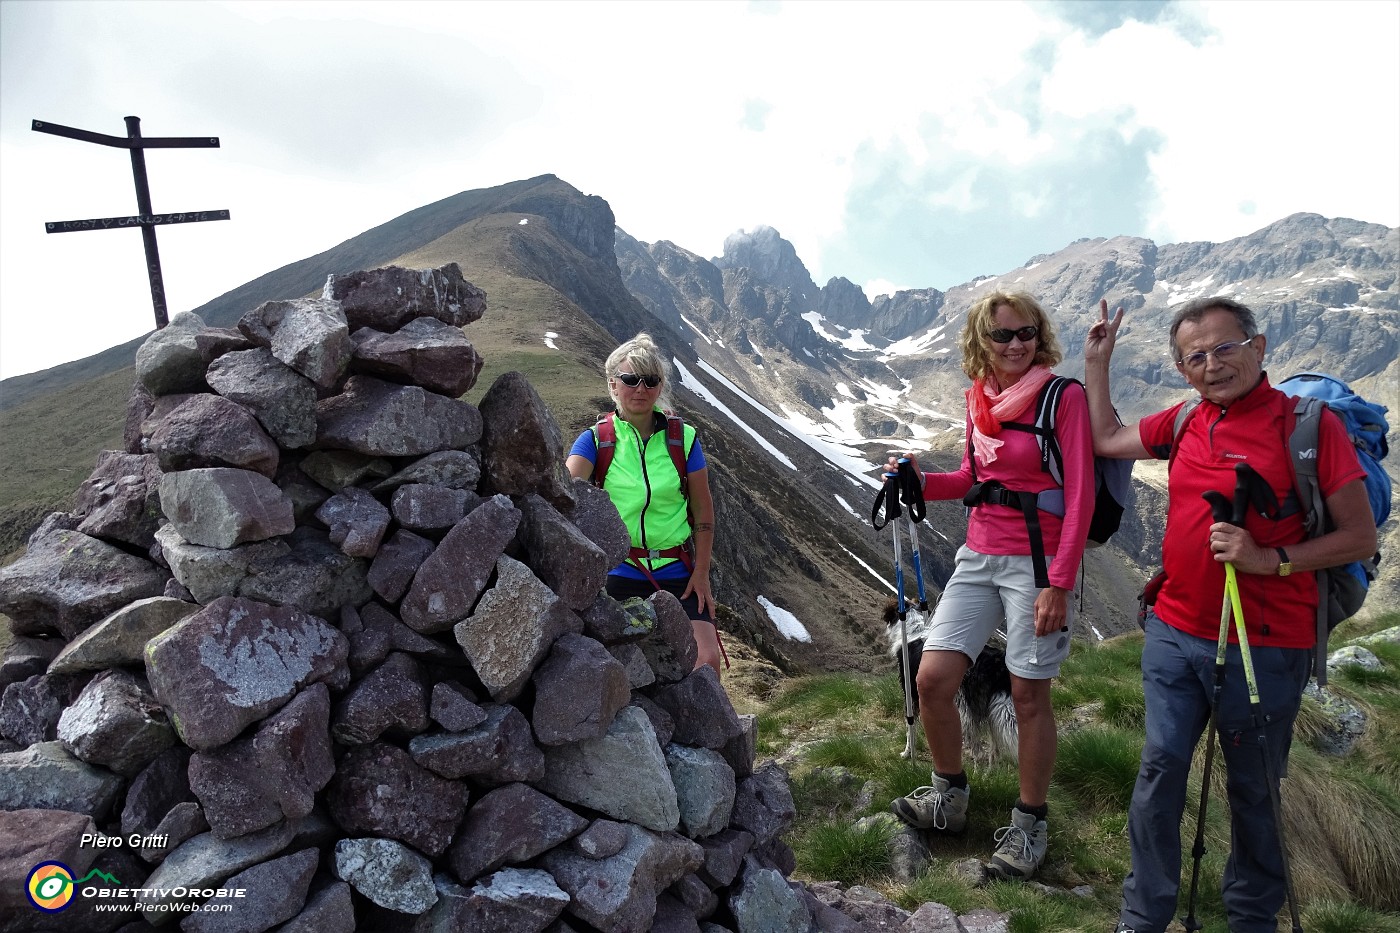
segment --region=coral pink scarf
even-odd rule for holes
[[[1002,391],[993,390],[993,383],[986,379],[977,379],[966,393],[968,409],[972,422],[972,435],[973,447],[979,463],[985,466],[997,460],[997,449],[1005,443],[995,436],[1001,432],[1003,422],[1017,419],[1026,411],[1043,385],[1054,376],[1048,367],[1039,365],[1031,368],[1010,388]]]

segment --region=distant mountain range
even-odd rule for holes
[[[875,470],[888,449],[917,449],[932,468],[952,468],[961,454],[964,378],[955,345],[970,303],[992,288],[1029,290],[1052,312],[1067,358],[1060,371],[1079,376],[1084,337],[1101,297],[1128,310],[1114,369],[1115,395],[1125,418],[1137,418],[1181,398],[1187,390],[1167,355],[1167,326],[1175,305],[1197,295],[1230,294],[1253,307],[1268,337],[1271,374],[1317,368],[1338,374],[1400,415],[1400,229],[1300,213],[1228,243],[1155,244],[1141,238],[1085,239],[1008,272],[950,288],[910,290],[871,299],[844,277],[817,286],[791,244],[769,227],[731,235],[720,257],[705,259],[671,242],[641,243],[618,228],[608,203],[548,175],[457,195],[417,209],[328,250],[255,279],[195,310],[211,324],[227,327],[262,301],[318,293],[327,275],[392,264],[423,268],[454,260],[488,295],[488,315],[466,331],[488,362],[472,401],[506,368],[525,371],[571,439],[606,403],[601,363],[616,341],[649,329],[674,356],[679,377],[676,405],[701,431],[714,479],[719,520],[715,581],[731,631],[789,669],[873,666],[883,641],[878,604],[890,594],[890,545],[868,525]],[[0,483],[0,552],[10,550],[86,476],[98,448],[119,445],[124,398],[136,341],[77,362],[0,382],[0,444],[12,474]],[[1087,632],[1108,636],[1132,625],[1135,592],[1159,553],[1163,472],[1148,463],[1137,468],[1137,512],[1111,544],[1088,554],[1083,613]],[[926,575],[934,585],[946,579],[966,525],[961,506],[935,504],[923,536]],[[790,611],[812,635],[811,643],[789,639],[773,624],[765,603]],[[1392,560],[1381,599],[1394,606],[1400,583]],[[72,437],[47,427],[71,418],[91,427]],[[1400,538],[1392,527],[1386,549],[1395,554]]]

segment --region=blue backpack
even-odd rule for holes
[[[1326,374],[1300,373],[1277,384],[1280,390],[1299,399],[1294,409],[1295,426],[1289,437],[1290,457],[1294,467],[1295,483],[1309,538],[1323,533],[1330,527],[1317,477],[1318,420],[1324,404],[1342,420],[1362,467],[1366,472],[1365,485],[1373,517],[1378,527],[1389,518],[1392,482],[1380,463],[1388,454],[1386,407],[1357,396],[1345,382]],[[1317,643],[1314,671],[1321,686],[1326,684],[1326,636],[1339,623],[1359,611],[1381,560],[1379,551],[1370,558],[1317,572],[1319,595]]]

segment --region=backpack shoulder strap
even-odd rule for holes
[[[1168,462],[1168,472],[1173,465],[1179,449],[1180,442],[1187,424],[1191,416],[1201,403],[1202,399],[1198,396],[1185,402],[1179,410],[1174,420],[1172,442]]]
[[[1318,472],[1320,421],[1326,402],[1316,397],[1296,397],[1286,410],[1285,421],[1287,451],[1299,507],[1303,514],[1305,536],[1310,539],[1326,532],[1325,505],[1321,492]],[[1317,598],[1314,661],[1314,673],[1320,685],[1326,685],[1326,661],[1328,634],[1329,568],[1316,570]]]
[[[680,416],[671,412],[666,412],[666,438],[667,448],[679,476],[682,496],[688,499],[688,453],[685,449],[684,436],[684,425]]]
[[[596,451],[596,459],[592,476],[592,484],[601,488],[604,484],[606,474],[614,457],[617,441],[615,421],[615,412],[607,412],[600,415],[593,429]]]
[[[1062,455],[1054,435],[1056,411],[1065,386],[1072,381],[1066,377],[1056,376],[1045,383],[1037,395],[1034,416],[1030,423],[1004,422],[1002,428],[1035,434],[1041,454],[1041,470],[1051,475],[1057,483],[1062,485]]]

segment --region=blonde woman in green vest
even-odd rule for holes
[[[671,367],[648,334],[642,333],[620,345],[606,360],[605,375],[615,410],[577,438],[565,463],[572,476],[592,480],[608,492],[629,531],[632,547],[630,557],[609,573],[605,589],[615,600],[646,596],[662,588],[678,596],[692,623],[698,648],[697,667],[706,663],[719,672],[721,650],[714,622],[714,604],[709,577],[714,531],[714,514],[705,459],[694,428],[667,412]]]

